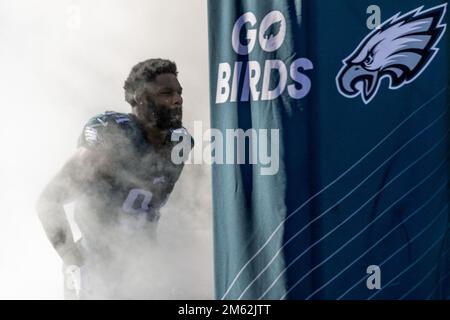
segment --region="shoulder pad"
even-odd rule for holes
[[[90,127],[102,126],[106,127],[108,124],[112,123],[119,124],[132,121],[131,120],[130,115],[111,111],[107,111],[103,113],[95,116],[90,119],[87,125],[92,126]]]
[[[131,118],[126,114],[111,111],[107,111],[91,118],[84,127],[83,132],[78,141],[78,146],[93,147],[98,147],[106,144],[114,143],[111,141],[112,135],[117,134],[117,130],[121,128],[125,124],[131,121]]]

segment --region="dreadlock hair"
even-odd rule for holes
[[[176,64],[172,61],[158,58],[159,59],[149,59],[139,63],[133,67],[127,79],[124,84],[125,94],[125,100],[133,107],[137,105],[134,95],[136,90],[143,84],[153,81],[158,75],[166,73],[173,73],[176,77],[178,73]]]

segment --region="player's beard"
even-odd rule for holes
[[[176,129],[182,127],[182,110],[181,106],[169,109],[165,107],[155,107],[153,114],[156,121],[156,127],[161,130]]]
[[[148,122],[153,126],[161,130],[165,130],[181,128],[182,124],[182,107],[178,106],[170,109],[166,107],[155,104],[153,101],[149,101],[148,106],[149,114],[147,118]]]

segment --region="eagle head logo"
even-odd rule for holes
[[[446,10],[446,3],[424,11],[422,6],[403,15],[397,14],[372,31],[360,44],[356,50],[343,61],[343,66],[336,78],[337,88],[342,95],[351,98],[361,95],[363,102],[367,105],[376,95],[384,77],[390,80],[389,89],[397,89],[415,80],[427,67],[439,50],[436,46],[445,32],[446,24],[442,23]]]

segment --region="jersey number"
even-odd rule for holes
[[[152,193],[146,190],[140,189],[131,189],[127,197],[122,206],[122,210],[128,213],[132,214],[136,214],[147,213],[149,210],[149,205],[153,195]]]

